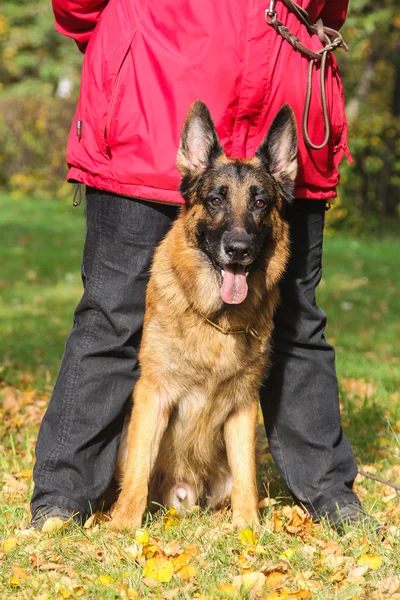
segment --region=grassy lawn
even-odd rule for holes
[[[39,534],[28,529],[28,504],[31,491],[35,436],[58,369],[65,340],[72,323],[72,311],[82,292],[79,271],[84,235],[84,211],[56,201],[14,200],[0,194],[0,242],[2,259],[0,265],[0,458],[0,598],[42,599],[75,598],[111,600],[119,598],[263,598],[267,600],[301,598],[342,600],[400,598],[400,500],[392,487],[358,476],[355,486],[367,509],[385,525],[385,540],[379,539],[371,531],[353,528],[341,539],[325,523],[313,524],[291,501],[265,447],[260,468],[260,498],[272,493],[262,512],[262,527],[257,533],[232,531],[228,513],[203,514],[196,511],[183,520],[168,512],[147,522],[145,531],[133,536],[111,533],[99,515],[84,529],[76,527],[59,533]],[[329,316],[327,336],[337,349],[343,423],[360,467],[369,472],[400,486],[400,319],[399,272],[400,240],[354,240],[335,235],[325,240],[324,278],[319,289],[319,302]]]

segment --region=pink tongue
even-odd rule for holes
[[[222,285],[220,291],[222,299],[226,304],[241,304],[245,299],[248,292],[248,287],[244,269],[238,267],[236,270],[226,267]]]

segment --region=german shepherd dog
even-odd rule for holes
[[[270,358],[270,342],[274,312],[279,300],[278,284],[288,260],[288,226],[285,220],[285,205],[291,200],[297,169],[297,129],[292,109],[287,105],[282,107],[252,159],[236,159],[225,156],[209,111],[204,103],[196,101],[191,107],[184,125],[176,163],[182,177],[180,191],[186,203],[174,224],[155,252],[146,298],[146,309],[140,355],[141,375],[134,390],[132,415],[120,451],[118,467],[121,492],[112,512],[111,528],[133,530],[140,527],[148,500],[181,510],[196,504],[216,508],[231,502],[234,524],[241,528],[258,522],[255,462],[255,445],[259,388]]]

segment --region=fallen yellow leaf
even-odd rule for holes
[[[175,539],[175,541],[168,542],[164,548],[164,553],[168,556],[175,556],[179,554],[180,549],[180,545]]]
[[[281,592],[282,596],[280,596],[286,600],[306,600],[312,597],[310,591],[304,590],[299,590],[295,592],[289,592],[288,590],[284,590]]]
[[[277,571],[274,571],[268,574],[265,584],[267,588],[271,589],[275,589],[282,586],[287,577],[282,573]]]
[[[366,566],[374,570],[379,569],[382,563],[382,558],[380,555],[376,555],[362,554],[359,558],[357,562],[358,566]]]
[[[159,583],[154,578],[150,577],[144,577],[142,580],[142,584],[143,584],[152,589],[155,589],[159,587]]]
[[[17,538],[13,537],[9,538],[7,538],[3,543],[3,550],[5,553],[9,553],[13,552],[16,548],[18,544]]]
[[[347,575],[346,580],[349,583],[358,583],[362,581],[363,577],[366,573],[367,572],[369,567],[365,565],[361,565],[351,570],[350,571]]]
[[[198,556],[200,553],[200,551],[198,547],[194,544],[190,544],[185,548],[185,552],[191,555],[192,556]]]
[[[237,589],[233,584],[224,582],[219,582],[217,589],[219,593],[218,595],[223,597],[236,598],[237,598],[238,594],[238,590]]]
[[[135,537],[136,541],[141,544],[148,544],[149,542],[149,532],[146,530],[138,529],[137,531],[136,529]]]
[[[256,545],[258,541],[258,539],[254,532],[250,529],[245,529],[241,531],[240,530],[239,537],[241,541],[244,545]]]
[[[287,571],[288,567],[287,562],[283,562],[275,563],[277,562],[273,562],[269,563],[265,563],[260,570],[266,575],[273,572],[274,571],[278,571],[283,573]]]
[[[28,577],[28,573],[22,568],[18,566],[14,566],[12,569],[14,575],[20,580],[26,579]]]
[[[128,588],[126,591],[127,598],[130,600],[135,600],[139,598],[138,592],[133,588]]]
[[[9,583],[11,587],[20,587],[21,584],[20,583],[19,579],[15,575],[10,578]]]
[[[109,586],[112,581],[111,577],[105,574],[103,574],[96,578],[95,582],[98,584],[105,586]]]
[[[156,581],[169,582],[172,578],[174,571],[174,566],[172,562],[165,558],[161,557],[157,557],[155,558],[151,558],[147,561],[143,571],[144,576],[152,578],[156,580]]]
[[[190,564],[186,564],[179,569],[177,570],[176,574],[183,579],[186,580],[197,575],[197,571],[194,565]]]
[[[182,553],[176,557],[171,559],[173,565],[176,570],[180,569],[180,568],[189,563],[192,557],[189,553],[185,552]]]
[[[279,558],[291,560],[289,559],[293,556],[294,552],[292,549],[287,549],[279,555]]]
[[[330,575],[329,574],[328,580],[332,583],[339,582],[343,580],[345,575],[345,573],[344,569],[338,569],[340,570],[336,571]]]
[[[278,516],[274,514],[273,518],[274,532],[280,532],[283,526],[283,520],[278,517]]]
[[[250,596],[258,595],[262,594],[262,588],[265,582],[265,577],[263,573],[259,572],[250,572],[242,575],[236,576],[233,578],[233,582],[240,593],[243,589],[250,594]]]
[[[143,548],[142,544],[137,541],[135,541],[132,545],[128,547],[123,549],[123,552],[129,557],[134,560],[138,560],[136,559],[141,556]]]

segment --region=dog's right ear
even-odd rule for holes
[[[183,177],[197,177],[203,172],[213,159],[222,154],[223,152],[211,115],[206,105],[201,101],[197,100],[191,106],[183,127],[177,158],[177,167]]]

